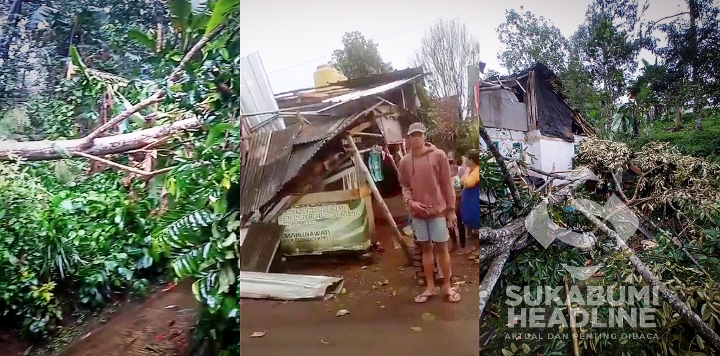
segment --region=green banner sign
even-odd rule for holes
[[[311,205],[294,206],[286,210],[279,218],[278,223],[286,226],[284,234],[281,240],[281,252],[285,255],[301,255],[318,254],[331,251],[362,251],[368,249],[371,243],[370,239],[368,219],[365,201],[360,199],[343,202],[324,203]]]

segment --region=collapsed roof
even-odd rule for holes
[[[414,92],[414,85],[409,85],[423,77],[422,68],[412,68],[393,72],[358,78],[336,83],[326,87],[301,89],[274,95],[280,110],[277,115],[285,116],[290,125],[282,130],[253,132],[246,136],[242,160],[240,188],[242,197],[240,211],[241,215],[253,212],[267,205],[291,181],[300,174],[308,165],[328,144],[357,123],[367,114],[382,104],[394,105],[414,115],[415,103],[405,92]]]
[[[535,108],[528,108],[528,120],[531,126],[528,130],[539,129],[543,136],[559,138],[569,142],[574,141],[574,134],[588,136],[597,136],[598,134],[595,128],[584,118],[580,112],[569,104],[566,97],[562,91],[562,83],[560,79],[555,73],[542,63],[537,64],[520,72],[511,75],[495,77],[481,81],[480,86],[481,93],[499,90],[503,90],[515,93],[519,101],[523,101]]]

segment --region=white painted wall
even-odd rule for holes
[[[507,129],[503,129],[487,128],[488,133],[493,140],[498,142],[499,149],[502,155],[509,156],[513,151],[513,144],[518,143],[522,144],[522,148],[524,149],[528,146],[525,132]],[[482,147],[487,148],[484,141],[481,141]],[[530,162],[527,157],[525,161]]]
[[[488,133],[493,140],[498,142],[501,154],[508,156],[513,152],[513,143],[521,143],[523,149],[527,153],[532,154],[534,158],[526,153],[524,160],[533,167],[547,172],[556,171],[564,171],[572,169],[572,160],[575,156],[575,145],[579,143],[587,137],[575,135],[574,142],[568,142],[553,138],[542,136],[538,130],[526,132],[504,129],[487,128]],[[561,184],[563,181],[556,180],[553,184]],[[483,148],[487,148],[483,140],[481,144]],[[548,177],[537,175],[544,179]]]
[[[575,146],[579,144],[582,140],[586,138],[585,136],[574,135],[574,142],[568,142],[560,140],[543,137],[539,138],[540,153],[538,156],[541,162],[540,167],[535,167],[547,172],[557,171],[566,171],[572,169],[572,161],[575,156]],[[558,180],[554,181],[554,185],[565,183],[565,181]]]

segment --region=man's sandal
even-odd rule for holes
[[[461,296],[454,288],[452,289],[451,289],[449,293],[446,294],[447,300],[452,303],[456,303],[460,301],[461,297]]]
[[[415,297],[415,299],[414,299],[416,303],[423,303],[436,296],[438,294],[434,293],[432,294],[421,294]]]

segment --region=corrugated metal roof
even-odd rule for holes
[[[380,101],[364,110],[342,118],[335,118],[317,119],[312,123],[303,127],[297,125],[281,131],[259,132],[252,135],[248,141],[249,148],[248,154],[243,157],[241,172],[241,189],[240,214],[242,215],[255,211],[266,204],[282,189],[284,185],[297,176],[306,164],[331,140],[366,114],[379,106],[383,102]]]
[[[327,142],[333,139],[340,133],[354,123],[364,115],[378,107],[383,102],[379,102],[374,105],[369,107],[364,110],[345,117],[339,120],[337,124],[332,126],[331,130],[327,131],[322,139],[314,141],[309,141],[305,139],[305,143],[296,143],[288,163],[288,167],[283,185],[293,179],[310,160],[324,147]],[[315,131],[319,134],[321,132]]]
[[[287,183],[293,178],[298,175],[303,166],[312,159],[315,154],[321,149],[325,142],[325,139],[313,142],[294,145],[292,153],[289,158],[286,172],[283,180],[283,184]]]
[[[262,299],[285,300],[299,300],[328,298],[341,292],[344,282],[342,278],[323,276],[290,274],[268,273],[262,273],[246,271],[239,271],[239,282],[240,298]]]
[[[333,132],[344,122],[345,118],[335,118],[327,117],[321,119],[313,120],[310,125],[304,125],[300,132],[297,136],[294,143],[299,144],[313,142],[324,139],[328,134]]]
[[[259,132],[250,137],[248,154],[242,160],[240,189],[241,191],[240,214],[243,215],[256,210],[264,205],[273,198],[284,181],[290,157],[293,150],[293,142],[298,130],[296,126],[281,131]]]
[[[417,80],[424,75],[422,68],[411,68],[409,69],[352,79],[342,82],[335,83],[331,86],[316,88],[307,88],[281,93],[275,94],[275,98],[281,110],[290,110],[300,108],[310,110],[309,108],[320,111],[342,103],[373,95],[377,95],[396,88],[405,84],[411,81]]]
[[[395,81],[368,89],[362,90],[358,90],[348,93],[333,97],[323,100],[323,103],[341,103],[356,100],[361,98],[379,94],[383,93],[401,86],[416,79],[422,75],[416,75],[416,76],[409,78]]]

